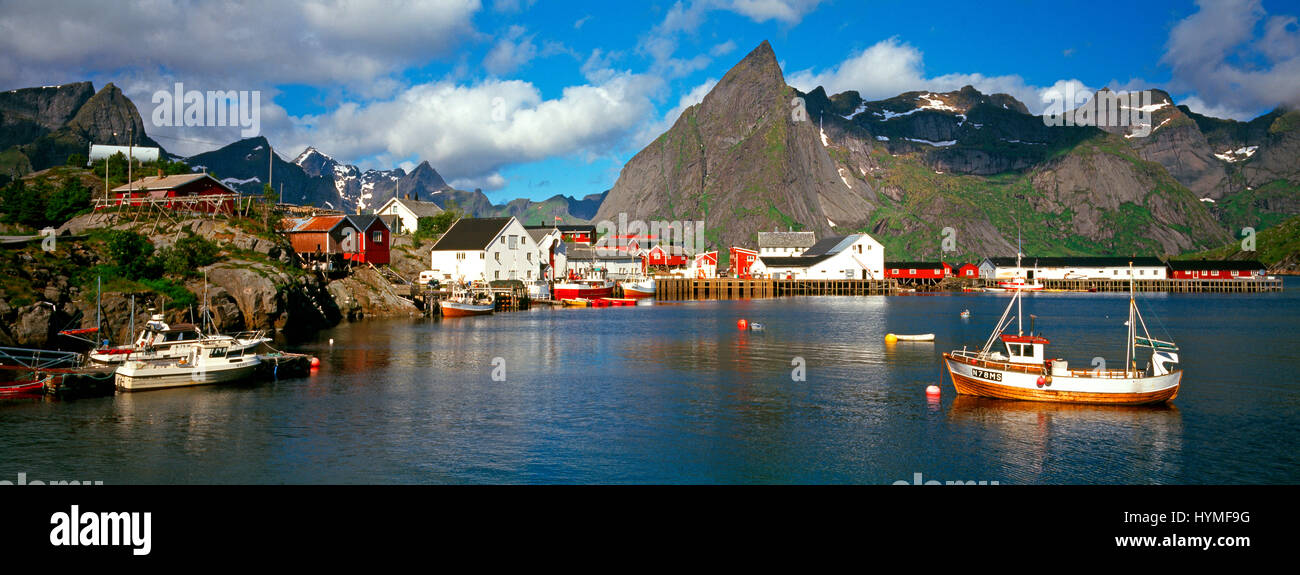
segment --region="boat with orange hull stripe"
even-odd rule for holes
[[[1022,321],[1016,334],[1003,333],[1021,314],[1008,318],[1013,308],[1021,309],[1021,291],[1017,290],[993,333],[979,351],[962,349],[943,354],[942,360],[958,394],[1013,400],[1065,403],[1120,405],[1147,405],[1168,403],[1178,396],[1183,371],[1169,367],[1179,361],[1176,344],[1152,338],[1136,305],[1131,281],[1128,320],[1126,324],[1128,331],[1124,369],[1106,369],[1103,364],[1091,369],[1072,369],[1064,359],[1048,359],[1043,353],[1050,340],[1032,333],[1024,335]],[[1136,364],[1138,348],[1149,348],[1151,353],[1149,365],[1140,369]],[[1006,352],[993,351],[994,342],[1001,340]]]

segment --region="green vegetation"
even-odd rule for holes
[[[436,215],[428,217],[422,217],[417,220],[417,229],[412,238],[414,243],[417,247],[425,241],[430,241],[442,235],[458,220],[467,215],[460,211],[455,201],[448,201],[444,210]]]
[[[1292,111],[1278,117],[1269,127],[1268,132],[1271,134],[1279,134],[1295,130],[1300,128],[1300,111]]]
[[[3,221],[38,229],[59,225],[71,218],[90,209],[91,188],[74,178],[65,178],[57,184],[49,178],[41,178],[29,183],[19,180],[12,181],[0,191],[0,199],[3,203],[0,207],[3,211]]]
[[[1293,265],[1300,260],[1300,216],[1293,216],[1266,230],[1258,232],[1255,237],[1255,252],[1244,251],[1240,234],[1232,242],[1217,248],[1179,256],[1174,259],[1257,259],[1271,268],[1285,262],[1289,262]]]

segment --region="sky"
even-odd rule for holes
[[[259,93],[259,128],[282,158],[290,161],[308,146],[361,168],[411,168],[425,160],[461,189],[481,188],[498,204],[520,196],[538,200],[558,194],[580,197],[613,187],[622,165],[701,99],[727,70],[765,39],[771,43],[789,84],[806,92],[821,84],[831,94],[855,89],[866,99],[884,99],[909,90],[953,90],[969,84],[987,93],[1008,92],[1039,113],[1068,85],[1080,90],[1161,88],[1200,114],[1246,120],[1282,105],[1300,105],[1300,1],[1269,0],[1099,2],[1006,0],[1000,1],[693,0],[634,2],[560,0],[307,0],[295,2],[164,0],[0,0],[0,90],[91,80],[97,89],[112,81],[135,102],[150,134],[170,152],[188,156],[234,142],[246,131],[235,125],[184,126],[180,118],[159,118],[160,92],[233,90]]]

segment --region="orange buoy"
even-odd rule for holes
[[[892,333],[890,333],[885,336],[885,342],[890,343],[894,343],[898,341],[898,339],[896,335]]]
[[[310,358],[310,367],[315,368],[319,367],[320,365],[320,361],[318,357],[314,356]]]
[[[931,385],[926,388],[926,395],[932,397],[936,397],[940,395],[941,391],[938,385]]]
[[[748,321],[742,318],[737,323],[738,329],[742,330],[746,330],[748,327]]]

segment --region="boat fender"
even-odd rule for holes
[[[1037,379],[1037,383],[1036,381],[1038,387],[1043,387],[1045,383],[1045,379],[1044,376],[1040,375]]]
[[[1047,375],[1045,379],[1045,384],[1046,386],[1050,386],[1052,382],[1052,377],[1051,375]]]

